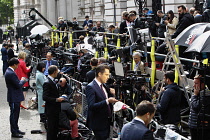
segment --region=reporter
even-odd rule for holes
[[[152,140],[154,139],[153,134],[153,132],[148,129],[147,126],[150,122],[154,116],[156,110],[153,104],[148,101],[142,101],[141,103],[137,105],[136,110],[136,112],[137,116],[130,122],[124,125],[121,132],[121,140]]]

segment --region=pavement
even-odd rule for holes
[[[2,62],[0,59],[0,140],[45,140],[46,138],[46,131],[43,124],[41,123],[40,122],[40,118],[37,109],[31,110],[32,109],[27,110],[21,109],[20,113],[19,122],[19,127],[21,131],[26,132],[26,133],[23,138],[13,138],[11,137],[10,128],[9,118],[10,112],[9,106],[7,100],[7,90],[4,77],[2,73]],[[35,94],[30,89],[26,97],[26,107],[28,104],[28,102],[31,97],[35,97]],[[40,130],[45,133],[39,134],[31,134],[31,130]],[[33,81],[34,83],[35,81],[34,77],[30,82],[32,86]],[[0,44],[0,48],[1,50],[1,46]],[[1,55],[0,57],[1,59]]]

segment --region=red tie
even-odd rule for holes
[[[107,107],[108,111],[108,117],[111,117],[111,111],[109,103],[108,105],[108,109]],[[100,85],[100,86],[103,93],[106,99],[106,95],[103,89],[103,84]]]

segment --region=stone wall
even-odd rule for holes
[[[114,6],[113,1],[115,0],[14,0],[14,7],[15,25],[16,25],[18,21],[23,21],[24,16],[23,11],[27,12],[26,15],[26,19],[28,15],[29,8],[34,7],[47,19],[53,24],[57,24],[57,20],[60,16],[64,17],[64,19],[72,20],[73,17],[77,17],[78,20],[81,26],[84,20],[86,15],[90,16],[90,18],[94,21],[103,21],[104,26],[107,26],[114,23]],[[118,26],[121,21],[121,15],[122,11],[127,11],[134,10],[138,11],[138,7],[135,5],[134,0],[116,0],[116,21]],[[177,13],[177,6],[182,4],[187,6],[189,8],[193,6],[194,0],[165,0],[165,11],[172,10],[176,13]],[[152,0],[147,0],[146,6],[150,9],[152,9],[151,4],[152,6]],[[43,20],[39,20],[44,24],[46,24]]]

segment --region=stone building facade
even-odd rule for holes
[[[134,10],[138,11],[138,6],[135,5],[135,0],[18,0],[14,0],[14,9],[15,25],[20,24],[22,26],[28,16],[29,9],[32,7],[36,8],[41,14],[53,24],[57,24],[57,19],[61,16],[65,19],[72,20],[73,17],[76,17],[80,24],[81,25],[85,18],[84,18],[87,14],[93,21],[97,21],[99,20],[104,22],[102,23],[106,26],[109,24],[113,24],[114,22],[114,1],[116,2],[116,24],[117,22],[118,26],[122,19],[121,18],[121,12],[123,11],[127,11]],[[165,8],[161,9],[166,11],[171,10],[173,10],[176,14],[177,12],[177,6],[182,4],[185,5],[190,8],[190,7],[194,6],[194,0],[164,0],[164,2]],[[144,5],[150,9],[152,9],[152,0],[147,0],[146,4]],[[40,22],[47,25],[46,23],[37,16],[37,20],[40,20]]]

